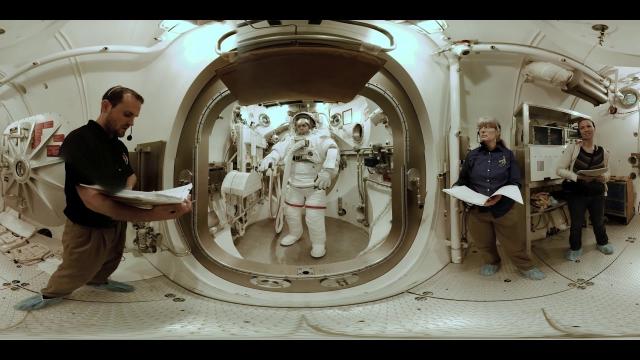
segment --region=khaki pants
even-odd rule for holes
[[[521,206],[517,204],[504,215],[496,219],[490,212],[479,212],[479,208],[474,206],[469,213],[468,222],[468,229],[482,257],[484,264],[498,264],[501,260],[498,254],[496,240],[498,240],[507,255],[518,269],[525,271],[534,267],[534,264],[528,254],[526,246],[526,239],[520,236],[521,232],[519,228],[525,225],[518,223],[518,215],[516,207]]]
[[[108,278],[117,268],[121,260],[125,244],[126,228],[126,222],[118,222],[115,228],[94,228],[82,226],[74,223],[67,219],[62,238],[63,251],[62,262],[52,275],[46,287],[41,290],[42,294],[48,297],[60,297],[68,295],[85,284],[101,284],[106,283]]]

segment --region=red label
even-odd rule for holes
[[[42,123],[36,123],[35,126],[35,131],[41,130],[39,131],[41,132],[44,127],[44,123],[40,122]]]
[[[54,134],[53,137],[53,142],[63,142],[64,140],[65,135],[63,134]]]
[[[43,124],[43,128],[52,128],[54,125],[54,121],[52,120],[47,121],[42,123]]]
[[[47,150],[47,156],[50,157],[55,157],[59,156],[60,149],[60,145],[48,145],[46,146]]]

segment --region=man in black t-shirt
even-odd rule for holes
[[[15,308],[21,310],[35,310],[60,302],[63,298],[85,284],[109,291],[130,292],[134,290],[133,286],[108,279],[120,263],[125,244],[126,222],[151,221],[174,219],[191,211],[191,200],[186,198],[181,204],[161,205],[146,210],[120,203],[94,189],[79,185],[99,185],[112,192],[133,188],[137,179],[130,165],[127,147],[119,140],[134,123],[144,101],[143,97],[133,90],[122,86],[113,86],[102,96],[100,116],[95,121],[91,120],[85,125],[71,132],[65,139],[61,148],[61,155],[65,161],[65,185],[66,207],[64,211],[67,218],[62,239],[63,249],[62,262],[52,275],[46,287],[41,290],[42,294],[28,298],[18,303]]]

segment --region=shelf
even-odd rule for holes
[[[523,115],[522,112],[524,105],[525,104],[527,105],[529,114],[529,118],[539,118],[541,117],[556,120],[556,121],[571,122],[578,118],[586,118],[591,119],[591,117],[587,115],[571,110],[562,108],[539,105],[524,103],[519,105],[514,114],[514,116],[519,117]]]
[[[559,201],[557,205],[552,206],[548,207],[543,210],[536,211],[532,211],[530,215],[532,217],[534,216],[543,214],[562,207],[563,206],[567,204],[567,202],[565,201]],[[534,208],[532,205],[532,209]]]
[[[552,186],[561,185],[564,180],[563,178],[555,178],[557,179],[543,180],[539,180],[531,182],[526,183],[529,187],[531,189],[542,187],[548,187]]]

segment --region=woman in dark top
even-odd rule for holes
[[[493,275],[498,271],[501,259],[498,253],[496,240],[499,240],[502,247],[507,255],[524,277],[534,280],[544,279],[545,274],[536,267],[528,254],[526,242],[526,238],[516,236],[522,233],[516,212],[513,209],[515,201],[503,195],[497,195],[489,198],[484,206],[473,206],[469,212],[468,227],[484,263],[480,270],[481,274],[487,276]],[[459,180],[453,185],[460,186],[464,185],[477,192],[489,196],[502,187],[508,185],[521,186],[520,179],[520,171],[513,153],[504,144],[500,137],[500,126],[495,118],[483,117],[479,119],[477,127],[481,145],[467,155],[461,170]]]
[[[582,142],[575,144],[571,144],[564,150],[563,155],[558,164],[556,173],[564,179],[563,188],[567,192],[569,212],[571,217],[570,241],[570,247],[565,256],[566,260],[575,261],[582,253],[582,243],[581,238],[585,212],[588,209],[596,240],[598,251],[608,255],[614,252],[613,246],[609,244],[604,223],[604,204],[607,187],[605,183],[609,180],[608,164],[609,152],[602,147],[594,144],[595,125],[591,119],[582,118],[577,121]],[[594,170],[597,175],[591,176],[577,174],[582,170]],[[598,174],[598,169],[602,169],[602,173]]]

